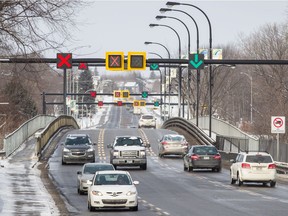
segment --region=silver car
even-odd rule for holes
[[[186,139],[183,135],[175,134],[166,134],[159,140],[158,149],[158,153],[159,157],[163,157],[165,155],[179,155],[184,156],[187,152],[188,147],[188,143]]]
[[[88,186],[89,182],[91,182],[95,173],[98,171],[107,170],[115,170],[113,165],[108,163],[88,163],[84,164],[81,170],[82,171],[77,171],[77,190],[79,195],[83,194],[88,191]]]
[[[63,165],[67,163],[78,163],[95,162],[95,150],[94,145],[97,145],[96,144],[92,142],[88,134],[68,134],[66,138],[64,143],[62,143],[63,148],[62,149],[62,163]]]

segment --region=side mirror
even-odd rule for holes
[[[60,145],[63,146],[64,144],[64,142],[61,142]]]
[[[81,175],[82,173],[82,171],[77,171],[77,175]]]
[[[93,145],[97,145],[97,143],[93,143]]]
[[[108,148],[112,148],[113,145],[112,144],[108,144],[107,147]]]
[[[237,162],[234,160],[236,159],[230,159],[229,161],[233,163]]]

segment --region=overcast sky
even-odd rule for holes
[[[178,49],[179,45],[177,35],[171,29],[162,26],[150,28],[148,24],[153,23],[167,25],[173,28],[177,31],[181,39],[181,50],[187,50],[188,40],[188,33],[183,24],[175,19],[168,18],[156,21],[155,16],[160,15],[164,15],[177,18],[183,21],[187,26],[191,35],[191,51],[195,51],[196,45],[196,28],[191,18],[183,13],[174,11],[163,14],[159,12],[159,8],[167,8],[166,1],[160,0],[133,0],[129,1],[113,0],[95,0],[90,2],[90,6],[80,10],[76,19],[78,28],[71,29],[71,33],[76,41],[63,51],[69,51],[73,50],[73,57],[105,58],[105,53],[109,51],[122,51],[126,54],[129,51],[139,51],[154,52],[160,54],[163,58],[167,58],[167,53],[160,45],[144,45],[145,40],[160,43],[166,46],[174,57],[178,55]],[[240,34],[248,35],[262,26],[268,23],[283,23],[288,21],[288,1],[237,1],[231,0],[227,1],[205,0],[200,1],[178,1],[184,3],[193,4],[203,10],[208,16],[211,22],[212,28],[213,48],[220,48],[220,44],[237,43]],[[209,45],[209,33],[208,22],[202,13],[193,7],[183,6],[174,6],[173,9],[182,10],[190,14],[195,20],[199,28],[200,40],[200,48]],[[147,58],[156,58],[156,56],[151,54],[147,54]],[[79,46],[79,50],[74,48]]]

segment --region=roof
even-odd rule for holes
[[[129,172],[128,171],[118,170],[105,170],[101,171],[98,171],[95,173],[100,174],[129,174]]]

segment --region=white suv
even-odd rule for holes
[[[139,120],[138,127],[138,128],[145,127],[149,127],[156,128],[156,119],[153,115],[147,114],[143,115],[142,115]]]
[[[235,160],[231,160],[233,163],[230,168],[230,172],[231,184],[237,183],[240,187],[244,182],[250,182],[263,183],[264,186],[269,182],[271,187],[275,187],[276,183],[276,166],[271,155],[266,152],[240,152],[237,156]]]

